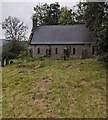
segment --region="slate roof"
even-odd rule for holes
[[[90,32],[87,27],[83,24],[79,24],[81,25],[54,25],[40,26],[35,29],[32,39],[30,43],[31,45],[34,44],[84,44],[91,43],[93,39],[92,40],[92,36]]]

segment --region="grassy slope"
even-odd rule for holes
[[[24,64],[25,63],[16,63],[10,66],[10,65],[3,68],[3,117],[81,117],[106,117],[106,86],[106,71],[103,65],[98,63],[97,61],[92,59],[82,60],[66,60],[68,61],[57,60],[45,59],[44,61],[40,61],[38,60]]]

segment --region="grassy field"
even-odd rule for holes
[[[105,118],[106,116],[106,70],[103,64],[98,62],[94,59],[86,59],[81,60],[79,59],[62,61],[64,60],[58,60],[48,59],[46,58],[45,60],[41,61],[37,60],[30,62],[25,63],[20,61],[15,61],[14,64],[6,66],[3,69],[3,81],[2,79],[3,85],[3,108],[2,106],[3,113],[3,117],[7,117],[20,118],[24,117],[39,118],[47,117],[66,118],[70,117],[73,118],[85,118],[83,117],[92,118]]]

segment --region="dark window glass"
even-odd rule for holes
[[[75,48],[73,48],[73,54],[75,54]]]
[[[37,54],[40,54],[40,48],[37,49]]]
[[[56,47],[55,52],[55,54],[58,54],[58,49]]]
[[[92,48],[92,54],[96,53],[95,52],[95,48],[93,46]]]

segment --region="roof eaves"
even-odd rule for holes
[[[36,44],[40,45],[44,45],[51,44],[53,45],[58,44],[91,44],[93,42],[31,42],[31,45],[38,45]]]

